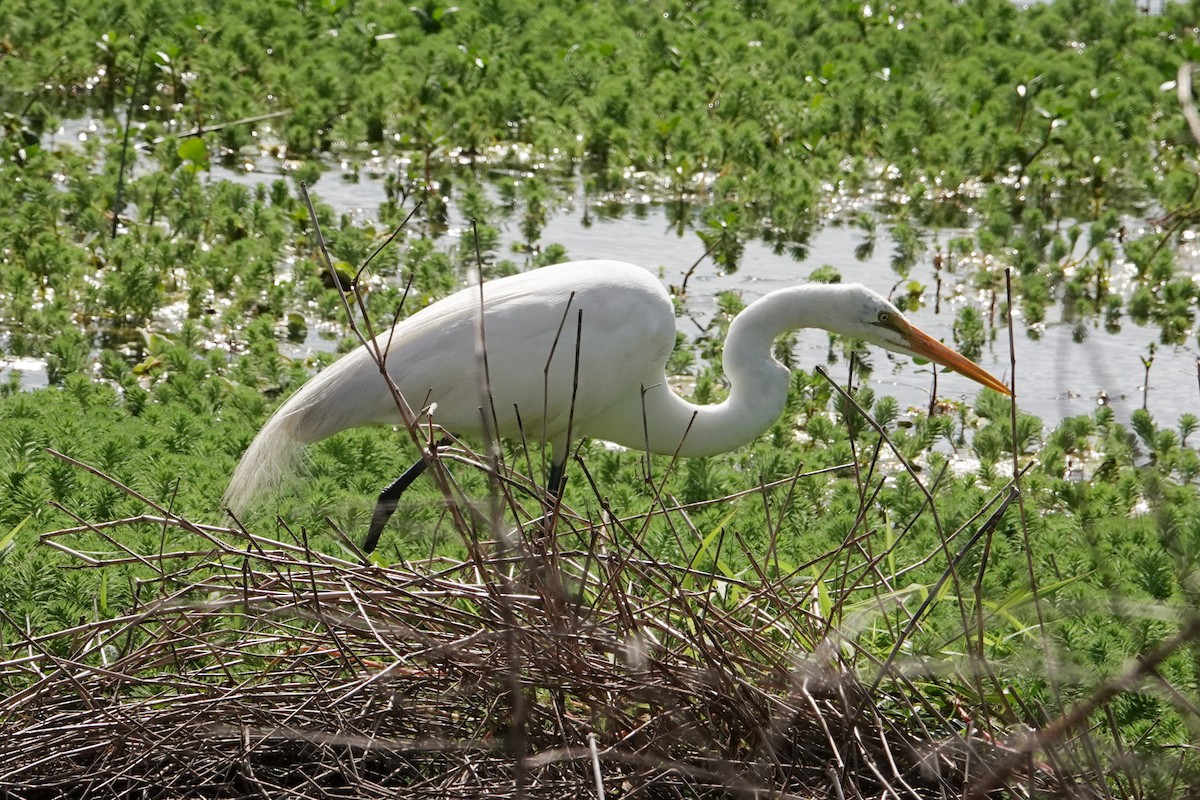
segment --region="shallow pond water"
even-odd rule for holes
[[[1128,322],[1114,335],[1092,325],[1084,342],[1074,342],[1076,323],[1055,316],[1063,311],[1052,306],[1035,337],[1018,321],[1015,341],[1017,386],[1020,407],[1051,425],[1068,416],[1091,413],[1100,404],[1110,404],[1121,422],[1143,404],[1144,357],[1158,332]],[[803,259],[777,253],[760,241],[747,242],[738,272],[720,275],[710,260],[702,262],[689,281],[685,315],[680,321],[681,330],[693,334],[713,315],[716,293],[728,290],[739,291],[747,302],[779,287],[805,281],[816,268],[831,264],[846,281],[859,281],[885,294],[897,283],[885,230],[870,258],[859,262],[853,252],[863,235],[853,228],[826,224],[813,235]],[[606,258],[639,263],[676,287],[687,270],[703,255],[703,244],[691,230],[680,236],[660,204],[629,205],[619,216],[592,213],[584,224],[581,197],[549,214],[540,242],[564,245],[571,259]],[[1161,422],[1173,422],[1181,413],[1200,411],[1199,353],[1193,340],[1185,347],[1158,346],[1150,376],[1148,407]],[[361,170],[355,179],[334,164],[313,187],[314,194],[338,212],[374,224],[385,195],[381,171]],[[903,406],[928,407],[932,380],[928,366],[917,366],[908,359],[874,350],[872,383],[877,393],[894,395]],[[287,175],[280,161],[259,159],[247,171],[214,164],[207,178],[255,186]],[[845,376],[845,364],[829,364],[829,341],[824,332],[810,331],[797,337],[796,363],[807,369],[824,364],[837,379]],[[960,296],[942,303],[941,313],[935,314],[931,303],[909,317],[936,338],[952,341],[951,329],[959,304],[969,301]],[[1006,380],[1011,372],[1007,328],[997,328],[997,338],[978,359],[985,368]],[[46,385],[44,360],[0,361],[0,381],[19,369],[26,388]],[[80,135],[103,135],[90,120],[66,123],[45,143],[50,146],[77,141]],[[963,377],[947,373],[940,377],[939,396],[969,400],[978,388]],[[908,276],[932,290],[935,282],[932,260],[926,256]],[[468,229],[453,205],[444,247],[450,247]],[[516,221],[502,227],[502,254],[522,238]],[[312,335],[303,346],[315,348],[333,347],[327,339]],[[942,241],[961,232],[948,230],[939,236]],[[302,350],[289,345],[289,356]],[[962,280],[943,273],[945,281]]]
[[[1021,409],[1052,425],[1066,417],[1093,412],[1100,405],[1110,405],[1121,422],[1143,403],[1144,368],[1141,359],[1158,337],[1157,331],[1127,322],[1115,335],[1089,324],[1086,341],[1074,342],[1075,323],[1055,316],[1062,310],[1053,306],[1035,338],[1018,321],[1015,342],[1017,390]],[[859,262],[853,255],[862,235],[851,227],[826,225],[813,234],[803,261],[775,252],[762,241],[748,241],[738,272],[720,275],[709,260],[700,264],[688,283],[687,315],[680,320],[680,329],[694,334],[715,310],[715,294],[728,290],[738,291],[748,301],[781,287],[804,281],[822,264],[837,268],[846,282],[861,282],[885,294],[897,283],[887,239],[883,236],[871,257]],[[666,284],[679,286],[687,269],[703,255],[704,245],[692,231],[680,237],[661,205],[647,204],[616,218],[592,213],[586,226],[578,202],[549,216],[540,242],[563,244],[571,259],[609,258],[639,264],[658,274]],[[1176,347],[1158,345],[1150,375],[1148,408],[1162,422],[1173,422],[1182,413],[1200,411],[1197,348],[1193,345]],[[891,394],[904,406],[928,407],[931,387],[929,368],[879,350],[872,350],[872,382],[877,394]],[[378,207],[385,199],[382,181],[362,173],[356,182],[341,178],[335,170],[325,173],[312,192],[338,212],[369,220],[377,219]],[[845,377],[845,364],[828,364],[829,342],[824,332],[810,331],[797,337],[797,364],[807,369],[823,364],[835,378]],[[930,305],[909,317],[934,337],[952,342],[951,327],[963,297],[943,301],[940,315]],[[1011,371],[1007,328],[998,328],[997,337],[978,360],[985,368],[1006,381]],[[950,372],[939,378],[939,396],[967,400],[976,394],[977,385]],[[237,172],[214,166],[212,179],[228,179],[252,185],[279,176],[268,172]],[[936,281],[931,259],[927,258],[914,267],[909,277],[932,289]],[[505,250],[521,239],[515,222],[503,230]],[[462,235],[465,222],[452,216],[450,239]],[[942,241],[960,232],[949,231]]]

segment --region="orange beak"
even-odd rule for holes
[[[969,359],[954,350],[939,342],[914,326],[910,326],[904,333],[908,348],[917,355],[948,368],[1006,396],[1012,396],[1012,392],[1006,385]]]

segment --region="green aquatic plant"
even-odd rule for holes
[[[956,349],[971,360],[978,360],[986,343],[986,329],[981,312],[973,306],[966,305],[961,308],[957,314],[953,328],[953,339]]]
[[[1166,84],[1192,54],[1195,3],[1172,3],[1146,16],[1131,3],[920,3],[903,9],[860,3],[716,2],[636,8],[613,2],[570,8],[515,2],[459,6],[330,2],[312,6],[74,5],[32,0],[0,6],[0,344],[4,355],[45,358],[50,390],[19,392],[11,374],[0,391],[0,607],[31,636],[132,608],[140,567],[131,563],[104,583],[33,542],[48,529],[144,512],[122,492],[48,453],[50,447],[105,470],[156,501],[213,523],[225,522],[216,500],[234,460],[277,401],[335,355],[297,352],[284,339],[327,331],[329,351],[346,347],[343,298],[351,275],[422,199],[422,210],[360,278],[373,321],[410,313],[457,287],[475,263],[475,242],[445,236],[453,219],[474,219],[486,276],[517,270],[503,243],[519,237],[532,266],[566,257],[545,232],[550,215],[582,188],[584,217],[645,213],[646,203],[669,202],[672,229],[698,236],[722,271],[733,272],[754,240],[800,257],[818,226],[849,218],[860,258],[892,241],[899,301],[909,306],[978,291],[981,303],[956,312],[954,339],[961,349],[983,347],[1003,316],[1006,267],[1026,323],[1054,322],[1059,305],[1080,336],[1133,323],[1155,326],[1161,347],[1194,341],[1199,296],[1180,253],[1197,219],[1195,153]],[[890,443],[823,376],[794,373],[785,416],[745,452],[681,467],[585,444],[582,459],[604,489],[605,514],[753,491],[754,495],[697,508],[675,527],[652,521],[626,538],[662,558],[708,570],[726,580],[816,581],[804,606],[844,621],[878,599],[836,601],[838,589],[800,565],[847,545],[873,566],[837,579],[887,586],[888,611],[875,613],[857,641],[877,660],[898,642],[913,596],[936,600],[903,645],[910,654],[983,651],[1009,688],[982,690],[970,713],[1008,716],[1016,696],[1049,714],[1169,638],[1196,603],[1196,420],[1119,419],[1107,408],[1047,430],[991,394],[932,418],[859,388],[851,396],[872,411]],[[346,552],[323,518],[352,531],[362,527],[375,486],[413,454],[393,430],[358,431],[316,448],[310,468],[316,479],[279,508],[321,552]],[[1145,691],[1119,698],[1088,732],[1137,758],[1138,772],[1112,770],[1113,794],[1170,795],[1162,753],[1188,752],[1197,660],[1186,648],[1157,668],[1180,704]],[[719,344],[739,298],[718,297],[714,326],[677,349],[670,366],[701,402],[721,399]],[[425,557],[464,546],[445,531],[443,499],[427,490],[386,557]],[[1008,512],[955,562],[949,538],[1010,475],[1015,448],[1026,517]],[[350,181],[383,172],[386,198],[375,218],[343,218],[319,198],[338,162]],[[328,276],[298,183],[317,187],[316,216],[343,277]],[[1011,668],[1044,648],[1064,667],[1054,681]],[[146,558],[163,548],[162,528],[134,525],[129,546]],[[869,373],[854,343],[830,342],[832,358],[855,356],[854,383]],[[760,484],[825,467],[837,470],[759,492]],[[464,466],[455,475],[477,497],[485,480]],[[567,502],[598,505],[575,484]],[[741,583],[713,601],[746,599]],[[835,280],[833,267],[812,271],[811,280]],[[112,215],[119,173],[125,207]],[[0,641],[15,642],[10,623],[0,621]],[[932,259],[940,287],[923,286]],[[284,177],[244,174],[246,163]],[[84,549],[105,544],[86,532]]]

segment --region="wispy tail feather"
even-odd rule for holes
[[[381,381],[377,370],[372,367],[371,354],[364,348],[359,348],[313,377],[278,408],[255,437],[236,468],[223,499],[223,505],[239,516],[274,489],[299,466],[304,447],[333,435],[344,429],[367,423],[383,421],[394,407],[391,395],[380,391]]]
[[[235,516],[240,516],[267,493],[278,486],[286,475],[292,472],[298,464],[305,443],[295,436],[297,417],[289,402],[276,411],[256,436],[236,467],[222,501],[224,507],[228,508]]]

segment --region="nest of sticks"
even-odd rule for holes
[[[42,538],[99,570],[136,559],[158,576],[141,584],[128,613],[7,644],[0,667],[0,792],[9,797],[566,797],[961,797],[990,782],[1014,754],[964,716],[947,718],[895,669],[873,662],[874,684],[865,683],[857,651],[820,617],[812,582],[762,579],[747,583],[656,560],[637,548],[636,537],[610,516],[596,524],[564,513],[556,520],[588,546],[558,553],[540,523],[469,539],[468,558],[382,566],[348,552],[341,557],[315,551],[302,536],[269,538],[240,529],[198,525],[171,515],[145,516],[57,531]],[[142,524],[187,532],[200,546],[174,553],[139,555],[122,544],[122,528]],[[1033,768],[1003,791],[1018,796],[1062,784]],[[72,537],[86,531],[106,537],[114,551],[102,557],[71,550]]]

